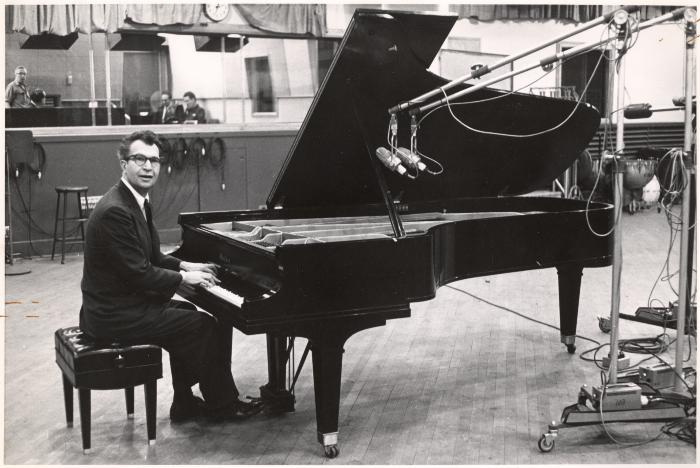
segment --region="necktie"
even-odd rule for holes
[[[144,201],[144,209],[146,216],[146,220],[149,227],[150,228],[154,227],[153,226],[152,213],[149,201],[147,199],[145,200]]]

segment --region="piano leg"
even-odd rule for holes
[[[318,440],[323,446],[326,457],[335,458],[339,452],[337,445],[338,441],[338,421],[341,383],[343,345],[345,340],[341,342],[329,343],[318,343],[312,342],[312,354],[316,412]]]
[[[557,267],[559,295],[559,307],[561,338],[561,342],[565,344],[569,353],[572,354],[576,351],[575,342],[579,303],[581,280],[583,267],[580,265],[565,265]]]
[[[325,457],[334,458],[339,455],[338,440],[338,426],[341,382],[343,346],[349,337],[361,330],[386,324],[386,319],[365,319],[358,321],[338,321],[332,324],[318,324],[308,336],[310,340],[312,357],[318,440],[324,447]]]
[[[278,335],[269,333],[266,335],[267,343],[268,371],[268,383],[260,387],[260,393],[262,402],[266,412],[273,413],[291,412],[294,411],[294,396],[286,387],[286,370],[288,358],[287,349],[287,337],[283,335]]]

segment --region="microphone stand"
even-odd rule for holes
[[[690,235],[691,182],[695,174],[694,156],[691,151],[692,147],[692,92],[694,77],[693,72],[694,66],[695,17],[689,12],[686,16],[686,45],[685,64],[686,68],[685,85],[685,105],[684,164],[688,177],[683,189],[681,212],[682,223],[681,228],[680,258],[679,267],[679,300],[676,321],[675,387],[676,392],[686,391],[682,377],[683,371],[685,328],[689,297],[689,279],[692,279],[692,272],[689,276],[689,258]]]
[[[616,149],[614,154],[609,156],[613,159],[614,168],[613,187],[614,227],[613,234],[613,254],[611,300],[611,321],[608,383],[617,384],[619,345],[619,337],[618,333],[622,262],[622,233],[619,226],[623,202],[623,187],[626,164],[624,157],[624,117],[618,112],[616,118]],[[613,53],[618,64],[617,85],[617,109],[624,109],[624,87],[625,59],[618,48],[614,48]],[[610,90],[614,89],[614,80],[610,80]],[[612,113],[608,113],[608,119],[612,119]]]
[[[542,434],[538,442],[538,447],[543,453],[553,450],[559,430],[565,428],[623,422],[660,422],[677,420],[689,416],[684,408],[654,395],[646,395],[643,402],[641,388],[633,382],[617,383],[619,345],[618,334],[621,272],[622,264],[622,238],[618,224],[622,208],[622,195],[625,167],[625,161],[621,158],[624,148],[624,117],[618,114],[617,119],[616,150],[612,156],[615,165],[613,185],[614,222],[615,226],[613,233],[613,267],[611,313],[611,340],[610,347],[608,381],[603,385],[590,388],[584,384],[579,391],[577,403],[564,408],[560,421],[552,421],[548,426],[548,431]],[[687,271],[687,243],[684,247],[683,240],[688,241],[688,230],[689,206],[690,192],[690,184],[687,182],[683,195],[683,229],[686,233],[681,242],[681,285],[677,329],[676,366],[680,365],[680,371],[676,376],[676,389],[682,381],[681,375],[683,359],[682,352],[683,329],[685,317],[685,298],[687,294],[687,281],[682,278]],[[686,31],[686,56],[688,61],[686,65],[686,96],[692,89],[692,41],[694,37],[694,29],[688,20]],[[624,56],[620,56],[620,49],[614,49],[619,64],[617,86],[618,109],[624,108]],[[690,132],[689,115],[692,107],[692,99],[686,98],[686,146],[689,151]],[[615,87],[611,78],[609,85],[611,90]],[[608,105],[608,119],[612,116]]]

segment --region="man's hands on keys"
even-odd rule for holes
[[[197,271],[201,271],[210,273],[216,275],[218,271],[218,266],[213,263],[197,263],[181,261],[180,264],[180,269],[188,272]]]
[[[194,295],[196,286],[208,288],[221,282],[215,275],[217,270],[216,265],[212,264],[181,262],[180,267],[182,270],[180,273],[182,277],[182,281],[178,289],[178,293],[183,296],[189,296]]]

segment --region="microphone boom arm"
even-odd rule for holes
[[[570,37],[607,22],[612,18],[617,11],[622,10],[632,13],[639,10],[639,6],[628,5],[601,16],[580,26],[572,31],[563,34],[525,51],[509,56],[491,65],[486,65],[475,70],[469,74],[460,77],[440,87],[415,98],[409,100],[392,107],[387,111],[390,115],[407,109],[415,105],[419,104],[443,91],[450,89],[457,85],[482,76],[488,73],[511,63],[517,60]]]
[[[470,94],[496,83],[531,70],[540,66],[544,67],[555,62],[565,60],[616,40],[616,36],[593,43],[585,44],[563,51],[541,60],[537,63],[525,67],[499,76],[490,80],[472,86],[468,88],[416,109],[408,111],[413,115],[424,112],[446,103],[450,100]],[[656,25],[668,20],[675,19],[683,15],[687,7],[682,7],[655,18],[639,24],[636,30],[640,31]],[[438,93],[444,89],[447,85],[432,91],[433,95]]]

